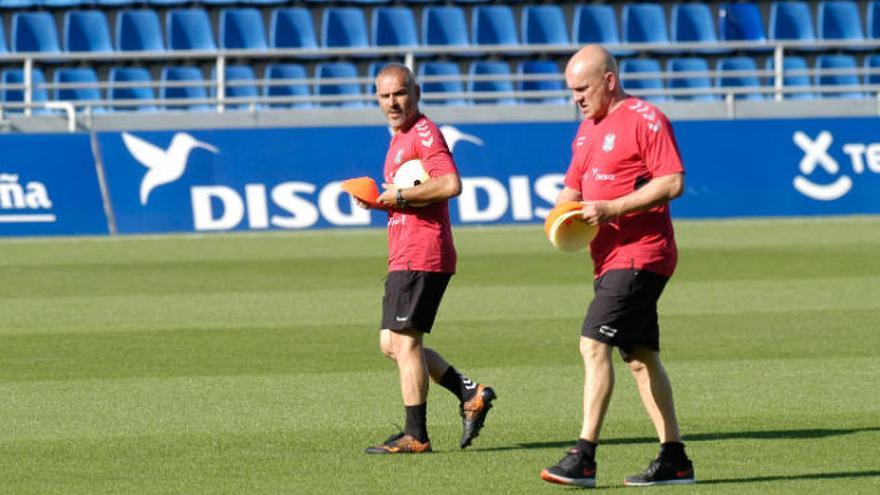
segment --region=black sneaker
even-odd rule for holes
[[[492,406],[492,402],[498,397],[491,387],[479,384],[475,396],[471,399],[461,404],[460,409],[460,414],[462,418],[463,433],[460,442],[460,448],[463,449],[470,445],[473,439],[479,435],[480,431],[484,424],[487,415]]]
[[[559,461],[558,464],[543,470],[540,475],[542,480],[552,483],[589,488],[595,487],[596,463],[587,459],[585,454],[573,448]]]
[[[652,461],[647,469],[641,474],[625,478],[624,485],[629,486],[646,486],[666,484],[692,484],[696,482],[692,462],[687,459],[681,462],[669,462],[661,461],[659,458]]]
[[[411,436],[401,432],[390,437],[382,444],[368,447],[364,451],[369,454],[380,454],[427,453],[432,452],[430,441],[422,442]]]

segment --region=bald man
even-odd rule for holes
[[[626,478],[624,485],[682,484],[695,482],[693,466],[685,452],[676,417],[670,381],[660,358],[657,302],[676,265],[677,251],[667,202],[683,194],[684,170],[670,123],[659,109],[624,92],[620,86],[616,61],[608,51],[597,45],[586,46],[571,57],[565,71],[566,82],[584,118],[572,145],[573,156],[556,202],[582,201],[582,218],[599,229],[590,247],[594,270],[594,297],[585,316],[579,346],[585,369],[582,428],[577,442],[556,465],[542,470],[540,478],[553,483],[593,488],[596,482],[596,453],[600,432],[614,386],[612,351],[615,346],[633,374],[644,405],[660,439],[660,453],[644,473]]]

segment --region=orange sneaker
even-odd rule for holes
[[[391,454],[414,453],[425,453],[432,452],[430,441],[422,442],[411,436],[401,432],[390,437],[382,444],[368,447],[365,452],[369,454]]]
[[[475,396],[462,404],[460,414],[462,418],[463,431],[460,443],[460,448],[463,449],[469,446],[473,440],[478,436],[484,424],[487,414],[492,407],[492,403],[497,397],[493,389],[482,384],[479,384]]]

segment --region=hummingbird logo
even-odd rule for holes
[[[185,171],[189,155],[194,148],[201,148],[216,154],[220,151],[214,146],[197,140],[188,133],[179,132],[174,135],[168,149],[164,149],[124,131],[122,137],[124,144],[133,157],[148,169],[142,180],[140,188],[140,201],[142,205],[146,205],[151,191],[159,186],[173,182],[180,178]]]
[[[476,136],[464,133],[457,128],[451,125],[444,125],[439,128],[450,150],[450,152],[454,150],[456,144],[460,141],[466,141],[481,146],[484,144],[482,140]]]

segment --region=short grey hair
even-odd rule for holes
[[[416,84],[415,76],[410,68],[403,64],[394,62],[384,65],[377,74],[376,81],[380,78],[391,73],[403,74],[404,78],[404,85],[411,90],[415,88]]]

